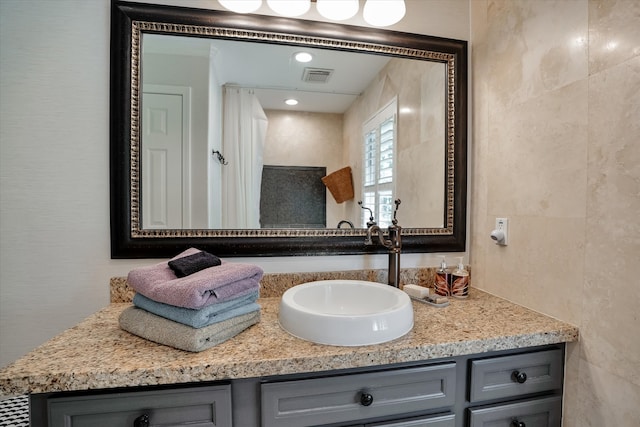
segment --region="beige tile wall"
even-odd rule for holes
[[[568,353],[564,426],[640,426],[640,280],[640,52],[640,0],[471,0],[473,109],[471,251],[475,286],[579,326],[582,339]],[[507,247],[497,247],[488,237],[497,216],[509,217],[510,241]]]
[[[342,138],[343,126],[343,115],[330,113],[316,113],[280,110],[265,110],[269,122],[265,145],[263,163],[269,165],[308,166],[325,166],[328,174],[345,166],[342,160],[343,144]],[[344,207],[336,202],[328,190],[326,196],[326,213],[327,227],[336,227],[339,221],[345,218]]]
[[[362,125],[393,100],[397,99],[398,114],[397,129],[397,176],[394,196],[402,200],[400,223],[404,228],[417,227],[443,227],[444,222],[443,209],[445,196],[444,191],[444,162],[445,118],[442,111],[446,78],[444,65],[440,63],[394,58],[387,63],[344,115],[345,162],[353,167],[354,179],[357,184],[362,174]],[[361,208],[355,201],[362,199],[360,186],[356,184],[354,202],[344,204],[352,219],[361,217]]]

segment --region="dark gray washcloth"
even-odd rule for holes
[[[216,256],[204,251],[200,251],[200,252],[173,260],[168,262],[169,267],[172,269],[177,277],[185,277],[207,268],[221,265],[221,260]]]

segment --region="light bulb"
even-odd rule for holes
[[[367,0],[363,9],[363,19],[372,26],[381,27],[392,25],[400,21],[404,16],[406,12],[406,8],[404,0]]]
[[[317,0],[316,8],[323,17],[333,20],[340,21],[348,19],[354,16],[359,10],[359,0]]]
[[[311,53],[305,52],[297,52],[294,56],[295,60],[302,63],[306,63],[312,61],[313,57]]]
[[[286,99],[284,103],[290,106],[294,106],[298,104],[298,100],[294,99]]]
[[[290,17],[294,17],[302,15],[307,12],[310,8],[310,0],[267,0],[268,6],[275,12],[281,15]]]
[[[250,13],[255,11],[260,8],[262,4],[262,0],[217,0],[222,6],[231,11],[238,13]]]

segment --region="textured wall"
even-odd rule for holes
[[[107,1],[25,2],[0,1],[0,286],[0,366],[5,364],[105,305],[108,295],[104,285],[110,274],[109,245],[108,105],[109,92],[109,5]]]
[[[471,2],[473,55],[473,151],[471,247],[475,286],[581,327],[581,340],[568,353],[564,426],[640,426],[640,335],[637,329],[640,300],[640,226],[638,220],[640,200],[640,3],[635,0],[571,0],[546,1],[480,0]],[[496,247],[488,237],[497,216],[509,217],[510,241],[508,247]]]

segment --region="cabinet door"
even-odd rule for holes
[[[231,394],[229,385],[170,390],[148,391],[52,398],[48,401],[49,427],[134,427],[134,425],[164,426],[215,427],[231,427]],[[148,415],[148,424],[135,424],[138,418]]]
[[[366,424],[365,427],[455,427],[455,414],[447,414],[445,415],[435,415],[423,417],[419,417],[408,419],[399,420],[370,424]]]
[[[504,356],[473,360],[471,366],[470,402],[477,402],[494,399],[523,396],[527,394],[549,391],[561,388],[563,379],[563,355],[561,350],[557,349],[509,356]]]
[[[452,406],[455,402],[455,385],[456,363],[448,363],[367,373],[301,380],[267,383],[261,385],[262,413],[262,427],[299,427],[338,423],[348,423],[369,419],[405,414]]]
[[[561,427],[561,415],[562,401],[560,395],[555,397],[535,399],[526,401],[475,409],[470,409],[470,427]]]

